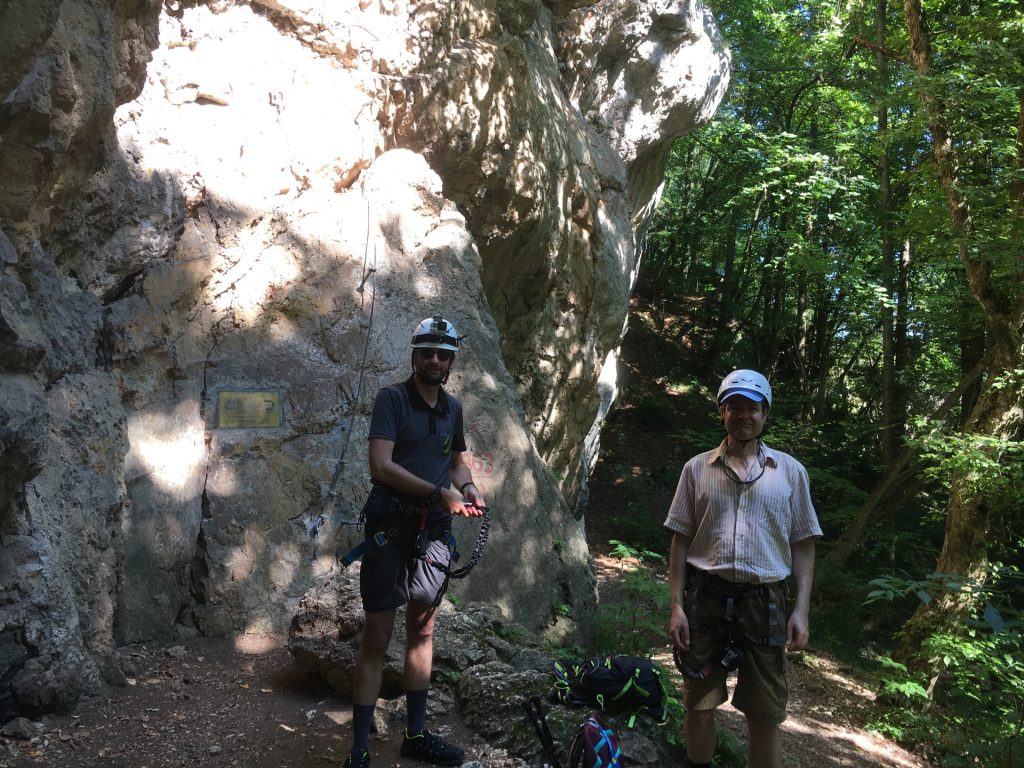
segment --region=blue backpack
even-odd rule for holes
[[[570,746],[570,768],[622,768],[623,764],[617,740],[612,731],[607,728],[597,713],[591,713],[579,728]]]

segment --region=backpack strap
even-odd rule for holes
[[[592,713],[588,721],[598,733],[600,737],[594,747],[595,752],[600,753],[602,747],[607,746],[610,762],[605,767],[599,756],[594,766],[583,766],[583,768],[621,768],[621,751],[613,733],[596,714]]]
[[[566,658],[555,659],[552,668],[552,672],[555,678],[554,686],[556,695],[559,701],[565,704],[585,703],[572,700],[572,681],[577,680],[582,671],[582,664],[578,661]]]

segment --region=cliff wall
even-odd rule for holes
[[[710,119],[728,84],[728,60],[711,15],[697,0],[606,0],[602,2],[337,0],[165,2],[150,0],[9,0],[0,12],[0,719],[62,707],[121,678],[113,648],[122,643],[187,635],[283,631],[302,594],[331,568],[335,552],[360,538],[354,523],[367,489],[366,428],[375,389],[408,375],[410,331],[424,317],[442,313],[466,336],[449,388],[465,403],[472,464],[496,515],[485,561],[456,591],[465,599],[486,600],[525,625],[550,630],[554,606],[568,604],[584,615],[594,600],[594,579],[578,514],[602,416],[612,397],[615,348],[624,326],[638,240],[656,200],[670,141]],[[466,551],[476,532],[468,522],[455,527]],[[323,502],[335,475],[335,503]]]

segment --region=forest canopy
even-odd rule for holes
[[[729,94],[712,125],[674,145],[660,209],[645,241],[637,294],[649,307],[658,332],[699,349],[703,378],[710,380],[735,366],[765,371],[779,394],[771,439],[806,461],[826,537],[819,549],[819,592],[872,616],[854,635],[862,645],[881,643],[890,673],[892,716],[883,727],[907,741],[933,742],[942,765],[1011,765],[1024,723],[1024,659],[1021,627],[1024,472],[1024,366],[1021,333],[1024,322],[1024,16],[1017,1],[991,0],[850,4],[777,0],[723,0],[713,5],[733,58]]]

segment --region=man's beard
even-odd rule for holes
[[[437,386],[443,384],[445,373],[443,370],[429,370],[424,367],[421,367],[416,370],[416,374],[420,381],[429,386]]]

